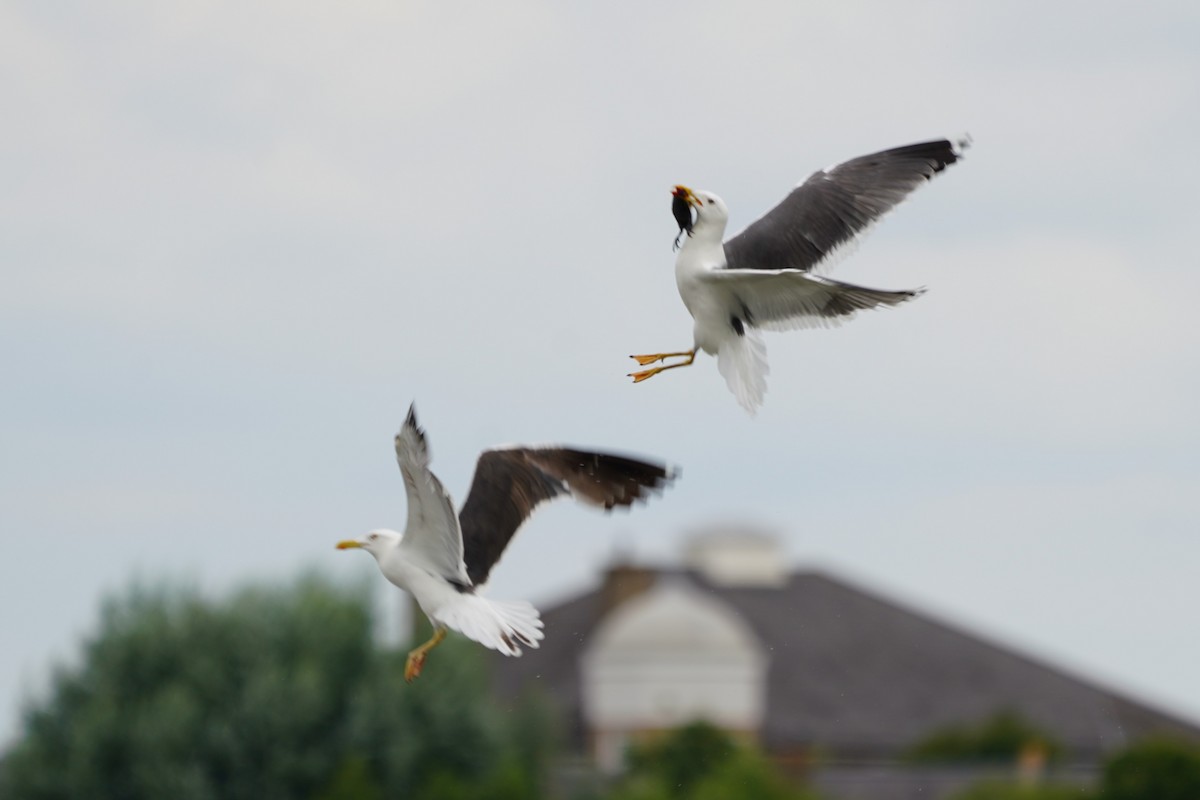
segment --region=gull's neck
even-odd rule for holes
[[[715,259],[723,264],[724,256],[722,237],[726,225],[722,222],[708,222],[701,220],[693,227],[692,236],[685,236],[677,258],[690,260],[699,258],[707,262]]]
[[[700,216],[693,227],[691,239],[700,242],[712,243],[713,241],[720,243],[723,237],[726,226],[725,220],[707,218]]]

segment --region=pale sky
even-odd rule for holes
[[[134,2],[115,5],[26,1],[0,5],[0,212],[2,419],[0,737],[16,731],[18,708],[96,625],[99,600],[138,579],[187,581],[219,594],[247,581],[284,579],[309,566],[352,579],[375,569],[365,556],[334,551],[337,539],[404,522],[404,499],[390,440],[414,398],[429,435],[438,473],[461,501],[479,450],[496,443],[553,441],[655,455],[683,467],[683,479],[653,505],[610,518],[563,502],[536,515],[495,573],[491,595],[546,604],[586,587],[615,550],[669,564],[688,529],[735,519],[778,531],[797,567],[819,566],[1191,719],[1200,721],[1200,587],[1200,334],[1194,232],[1200,228],[1200,6],[1193,2],[769,2],[446,3]],[[837,268],[836,277],[885,289],[928,287],[928,294],[897,309],[864,314],[841,329],[767,335],[772,371],[765,407],[751,420],[726,390],[711,358],[633,387],[627,354],[689,347],[692,324],[674,289],[670,189],[676,182],[719,193],[731,208],[731,230],[749,223],[815,169],[873,150],[968,132],[975,141],[966,158],[914,195]]]

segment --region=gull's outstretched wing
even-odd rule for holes
[[[429,470],[430,455],[423,430],[418,426],[415,414],[415,406],[411,406],[400,432],[395,436],[395,450],[407,493],[408,511],[406,528],[399,547],[403,550],[407,559],[451,581],[464,585],[469,584],[463,557],[463,543],[451,497],[434,474]]]
[[[540,448],[513,447],[486,451],[480,455],[470,492],[459,516],[468,576],[474,585],[482,584],[520,526],[540,503],[569,493],[579,500],[608,509],[618,506],[629,506],[669,482],[674,476],[666,466],[617,455],[554,447]]]
[[[724,244],[727,266],[731,269],[778,270],[791,269],[810,271],[824,263],[835,250],[851,242],[917,188],[960,158],[967,141],[955,144],[948,140],[938,140],[895,148],[855,158],[814,174],[796,188],[775,207]]]
[[[768,330],[784,330],[802,327],[826,327],[840,324],[859,310],[896,305],[920,295],[924,290],[889,291],[873,289],[839,281],[800,270],[786,270],[718,269],[704,273],[701,278],[723,295],[729,309],[731,325],[737,330],[743,323]]]

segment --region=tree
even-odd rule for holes
[[[1009,761],[1015,759],[1024,749],[1032,746],[1041,748],[1047,759],[1052,760],[1059,756],[1062,748],[1052,737],[1030,724],[1015,712],[1001,711],[974,726],[954,725],[937,730],[911,748],[906,755],[907,760],[918,763],[968,762],[987,761]]]
[[[543,741],[524,731],[520,715],[503,715],[490,707],[479,647],[461,640],[448,640],[419,682],[409,686],[403,682],[403,655],[376,647],[367,593],[343,590],[314,577],[282,589],[249,589],[220,604],[207,601],[194,591],[137,588],[104,606],[99,633],[85,644],[81,666],[57,671],[49,696],[26,713],[23,735],[6,756],[0,771],[0,797],[45,800],[64,798],[176,798],[180,800],[306,798],[325,800],[372,800],[385,796],[440,796],[436,788],[455,781],[457,798],[518,800],[538,797],[539,776],[528,773],[531,765],[544,763]]]
[[[1149,739],[1133,745],[1109,759],[1105,766],[1101,783],[1100,800],[1194,800],[1200,796],[1200,747],[1193,743],[1170,739]]]
[[[677,789],[680,796],[687,796],[694,784],[723,767],[736,753],[737,745],[729,736],[719,729],[705,722],[694,722],[679,729],[657,741],[632,749],[628,757],[631,774],[652,774],[662,779],[666,786]]]
[[[812,796],[789,781],[758,753],[737,743],[721,730],[705,722],[696,722],[676,730],[657,740],[632,749],[629,755],[629,772],[607,800],[722,800],[727,797],[742,800],[803,800]]]

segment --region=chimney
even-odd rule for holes
[[[622,559],[611,564],[606,570],[601,590],[602,606],[602,615],[606,615],[619,605],[650,588],[655,583],[656,571],[650,568],[637,566],[627,560]]]
[[[700,574],[716,586],[775,588],[783,587],[789,579],[788,562],[776,537],[767,533],[742,527],[715,527],[691,536],[686,546],[684,559],[687,567]]]

